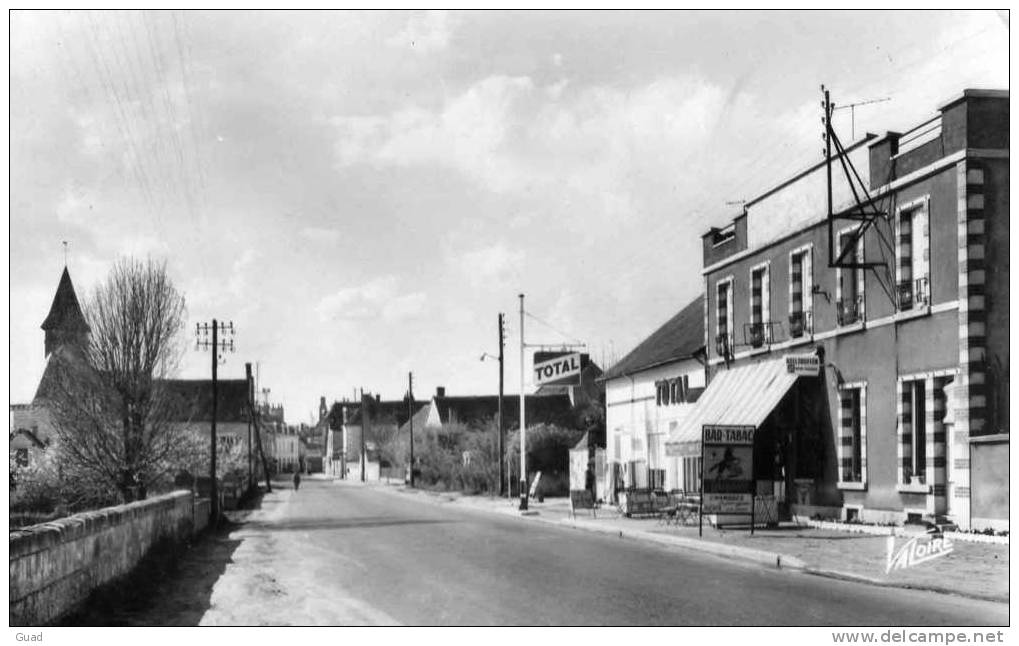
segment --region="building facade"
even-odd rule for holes
[[[619,491],[629,488],[677,489],[692,491],[699,489],[700,456],[670,456],[666,449],[666,440],[691,411],[705,385],[703,314],[703,297],[699,297],[639,344],[604,374],[606,398],[606,456],[605,473],[595,473],[598,481],[607,483],[604,491],[598,490],[599,498],[613,500]]]
[[[966,91],[940,108],[936,116],[907,132],[866,137],[845,149],[882,214],[857,238],[859,205],[845,182],[832,182],[834,223],[826,219],[825,164],[815,165],[747,203],[744,212],[723,229],[713,229],[704,236],[705,344],[708,354],[708,393],[720,374],[788,358],[806,364],[815,356],[818,371],[789,381],[760,424],[754,460],[759,489],[779,491],[792,510],[871,522],[940,521],[976,528],[1008,526],[1008,184],[1009,174],[1008,91]],[[673,439],[677,445],[696,436],[698,429],[688,429]],[[856,266],[831,267],[834,256],[856,261]],[[730,399],[757,397],[755,392],[731,391]]]

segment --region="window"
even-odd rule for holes
[[[918,203],[913,203],[900,209],[896,219],[897,235],[896,256],[897,254],[896,278],[898,285],[898,303],[900,312],[925,306],[930,302],[929,265],[929,222],[926,198]]]
[[[701,475],[701,459],[699,456],[683,457],[683,490],[688,493],[700,491]]]
[[[664,488],[665,480],[665,472],[663,458],[664,453],[663,448],[665,433],[656,433],[648,435],[648,467],[649,487],[653,489],[659,489]]]
[[[735,224],[732,224],[724,228],[712,230],[712,242],[713,246],[717,246],[735,239]]]
[[[750,294],[750,324],[748,328],[748,340],[751,346],[755,348],[761,347],[771,341],[768,324],[770,320],[770,293],[768,265],[764,264],[751,269],[750,276],[751,287]]]
[[[865,277],[863,269],[858,267],[854,268],[838,267],[836,273],[836,316],[838,325],[845,326],[861,322],[865,319],[864,311],[865,303],[864,291],[865,283]],[[844,262],[859,264],[864,263],[864,254],[863,237],[856,240],[855,254],[847,254],[844,258]],[[846,250],[853,242],[854,227],[842,230],[838,237],[840,250]]]
[[[840,416],[839,447],[840,483],[866,483],[866,407],[865,384],[847,384],[840,387]]]
[[[733,347],[733,292],[732,277],[717,282],[716,287],[716,351],[719,356],[728,357],[732,355]]]
[[[790,252],[789,271],[789,337],[798,338],[812,334],[812,295],[813,291],[811,249],[807,248]]]
[[[926,388],[924,379],[900,381],[900,457],[901,463],[900,476],[902,484],[910,484],[915,478],[918,483],[925,483],[926,461]]]

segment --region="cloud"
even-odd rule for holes
[[[466,276],[471,285],[481,285],[504,281],[508,275],[519,275],[524,264],[526,255],[522,250],[509,248],[503,241],[491,245],[461,253],[450,251],[445,252],[450,263]]]
[[[86,226],[94,219],[93,207],[91,200],[84,189],[75,183],[66,188],[63,196],[56,206],[57,219],[62,223],[80,226]]]
[[[392,323],[410,318],[421,312],[427,300],[427,295],[423,292],[415,292],[409,294],[393,297],[382,304],[381,315],[384,321]]]
[[[362,285],[344,288],[322,298],[315,309],[322,321],[338,320],[367,320],[380,319],[389,323],[400,321],[420,313],[427,301],[426,293],[420,291],[404,294],[398,294],[398,282],[395,276],[378,277]]]
[[[235,296],[242,296],[248,287],[248,275],[257,257],[257,253],[252,249],[247,249],[234,261],[231,271],[231,277],[228,284],[229,291]]]
[[[340,241],[341,237],[340,232],[335,229],[323,227],[316,227],[305,227],[300,230],[300,236],[310,241],[326,244],[334,244]]]
[[[166,241],[151,235],[138,235],[124,238],[120,243],[120,253],[127,256],[132,256],[138,258],[144,258],[150,256],[165,256],[169,254],[169,247]]]
[[[467,89],[463,94],[448,101],[442,110],[431,111],[412,106],[383,117],[338,117],[332,120],[338,131],[337,151],[340,164],[345,166],[366,162],[378,166],[406,166],[436,163],[453,168],[475,178],[497,192],[505,191],[519,184],[519,171],[516,160],[508,157],[504,149],[511,131],[523,109],[517,103],[532,93],[534,83],[527,77],[494,76],[485,79]]]
[[[565,201],[578,201],[584,206],[573,211],[624,218],[638,210],[634,197],[644,183],[670,184],[686,176],[680,170],[707,152],[728,104],[735,100],[724,89],[695,76],[666,78],[632,89],[596,85],[565,95],[566,79],[541,87],[529,77],[494,75],[478,81],[433,110],[412,105],[385,115],[336,117],[332,121],[337,130],[336,158],[341,167],[364,163],[378,168],[438,165],[454,170],[492,192],[528,194],[541,190]]]
[[[403,48],[409,48],[420,54],[443,50],[449,45],[452,33],[455,28],[454,20],[447,11],[427,11],[413,13],[402,30],[386,40],[387,45]]]

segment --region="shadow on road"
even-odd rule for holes
[[[319,519],[296,519],[273,523],[250,522],[245,525],[246,529],[257,532],[261,530],[272,531],[299,531],[356,529],[408,525],[451,524],[456,521],[432,519],[411,519],[384,517],[359,517],[361,518]]]
[[[214,586],[232,559],[232,555],[241,543],[240,539],[231,539],[229,535],[243,525],[224,520],[219,526],[206,532],[193,544],[185,548],[165,546],[154,549],[132,573],[97,590],[79,610],[63,619],[58,625],[65,626],[197,626],[211,605],[210,600]],[[247,501],[248,508],[259,508],[261,495]]]

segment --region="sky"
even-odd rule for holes
[[[835,104],[891,98],[855,109],[855,133],[909,129],[966,88],[1008,88],[1008,17],[997,12],[685,12],[46,12],[10,14],[10,401],[30,401],[45,365],[41,329],[65,262],[81,299],[86,299],[121,257],[162,260],[188,305],[188,339],[196,322],[233,320],[236,351],[219,367],[220,378],[243,378],[245,361],[255,364],[269,400],[285,405],[288,423],[310,422],[320,399],[351,398],[359,387],[391,399],[403,397],[411,370],[418,400],[444,385],[448,394],[497,393],[498,365],[479,357],[498,352],[497,314],[507,314],[506,391],[519,392],[520,293],[525,294],[524,338],[528,344],[583,343],[596,363],[609,366],[702,291],[700,235],[729,221],[747,200],[821,158],[821,83],[830,88]],[[210,357],[191,346],[181,361],[180,378],[209,378]],[[850,139],[850,111],[842,110],[834,123],[843,140]]]

